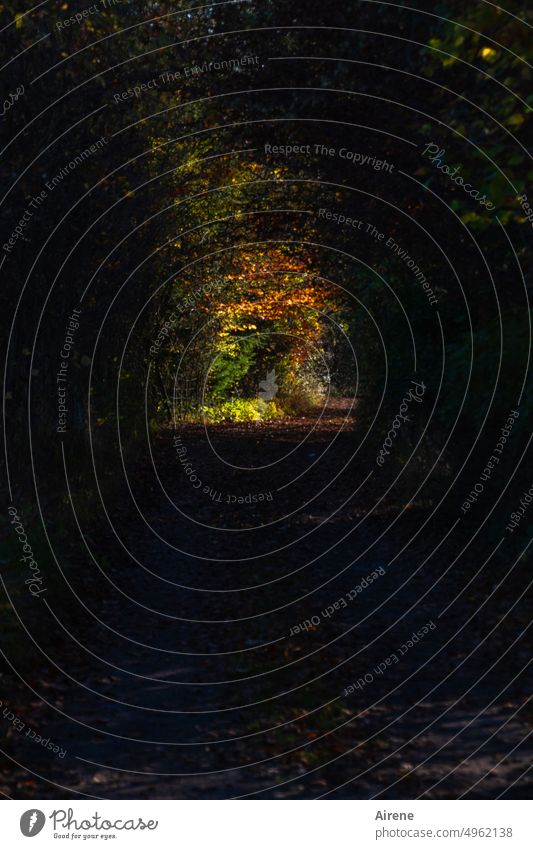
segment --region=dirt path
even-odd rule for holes
[[[417,505],[403,512],[391,496],[375,510],[376,489],[354,450],[358,448],[345,402],[335,402],[318,422],[310,416],[267,425],[224,426],[205,431],[191,427],[162,434],[153,449],[159,481],[148,471],[130,483],[140,512],[127,500],[111,517],[121,545],[110,528],[93,552],[101,566],[87,608],[70,617],[63,650],[55,657],[64,674],[50,666],[37,688],[56,711],[34,699],[33,725],[67,752],[60,759],[19,733],[10,736],[11,755],[35,773],[28,781],[18,767],[11,778],[2,775],[3,792],[22,798],[75,795],[117,798],[223,798],[249,795],[262,798],[372,798],[454,797],[491,798],[507,791],[507,798],[526,797],[531,790],[528,716],[518,713],[528,682],[518,674],[528,657],[523,644],[512,645],[525,613],[519,605],[494,634],[489,634],[510,603],[498,593],[479,611],[495,576],[487,571],[463,592],[467,579],[462,569],[449,567],[462,545],[451,530],[444,552],[431,553],[448,528],[439,520],[419,533],[430,513]]]

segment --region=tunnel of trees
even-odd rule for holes
[[[2,121],[2,310],[4,369],[4,466],[9,502],[23,519],[49,590],[45,607],[28,594],[17,573],[17,543],[4,510],[1,695],[44,692],[38,681],[64,667],[67,628],[86,645],[84,601],[97,611],[107,611],[108,577],[132,592],[131,535],[156,497],[153,456],[182,511],[193,496],[183,473],[187,442],[204,432],[220,446],[231,432],[233,462],[248,467],[250,445],[266,456],[268,440],[285,439],[292,423],[336,416],[349,422],[344,437],[355,459],[343,472],[353,489],[372,477],[349,521],[379,503],[378,516],[406,517],[405,533],[426,527],[418,542],[429,545],[460,518],[456,552],[473,535],[487,547],[496,543],[528,479],[530,313],[528,183],[533,175],[526,141],[531,122],[531,67],[527,61],[531,14],[521,1],[410,3],[237,0],[214,3],[100,0],[93,8],[77,0],[51,1],[26,10],[19,0],[1,3],[4,107]],[[489,585],[519,556],[510,591],[514,600],[526,588],[529,560],[523,549],[533,510],[490,565]],[[517,412],[503,459],[491,470],[483,504],[464,505],[513,410]],[[229,551],[228,586],[245,579],[254,544],[249,537]],[[18,792],[47,794],[49,768],[39,766]],[[463,581],[484,595],[478,556],[462,564]],[[412,395],[389,456],[392,424],[409,390]],[[246,609],[246,599],[223,596],[229,619]],[[2,775],[12,768],[17,741],[7,734]],[[303,699],[274,720],[316,707]],[[219,571],[207,584],[223,592],[224,580]],[[208,541],[198,540],[198,557],[209,556]],[[204,576],[204,561],[190,566]]]

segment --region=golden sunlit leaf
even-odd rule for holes
[[[484,47],[480,50],[480,54],[483,59],[487,61],[493,61],[497,55],[497,51],[490,47]]]

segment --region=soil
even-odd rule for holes
[[[71,564],[69,594],[48,598],[51,625],[37,672],[22,675],[34,692],[11,673],[12,696],[26,725],[66,753],[61,757],[11,725],[0,777],[1,792],[11,798],[338,798],[528,798],[531,793],[531,712],[526,705],[531,682],[525,638],[516,640],[527,622],[519,574],[497,589],[506,562],[487,563],[481,540],[461,554],[467,539],[454,512],[432,514],[435,499],[408,501],[394,488],[382,499],[391,479],[363,459],[349,404],[340,398],[318,414],[260,424],[168,428],[152,442],[154,466],[143,461],[129,469],[131,492],[99,519],[99,535],[88,535],[77,562]]]

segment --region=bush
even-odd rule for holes
[[[261,399],[234,399],[219,404],[204,406],[202,410],[204,420],[212,424],[219,424],[225,422],[250,422],[269,421],[283,417],[285,413],[281,407],[273,401],[267,402]]]

